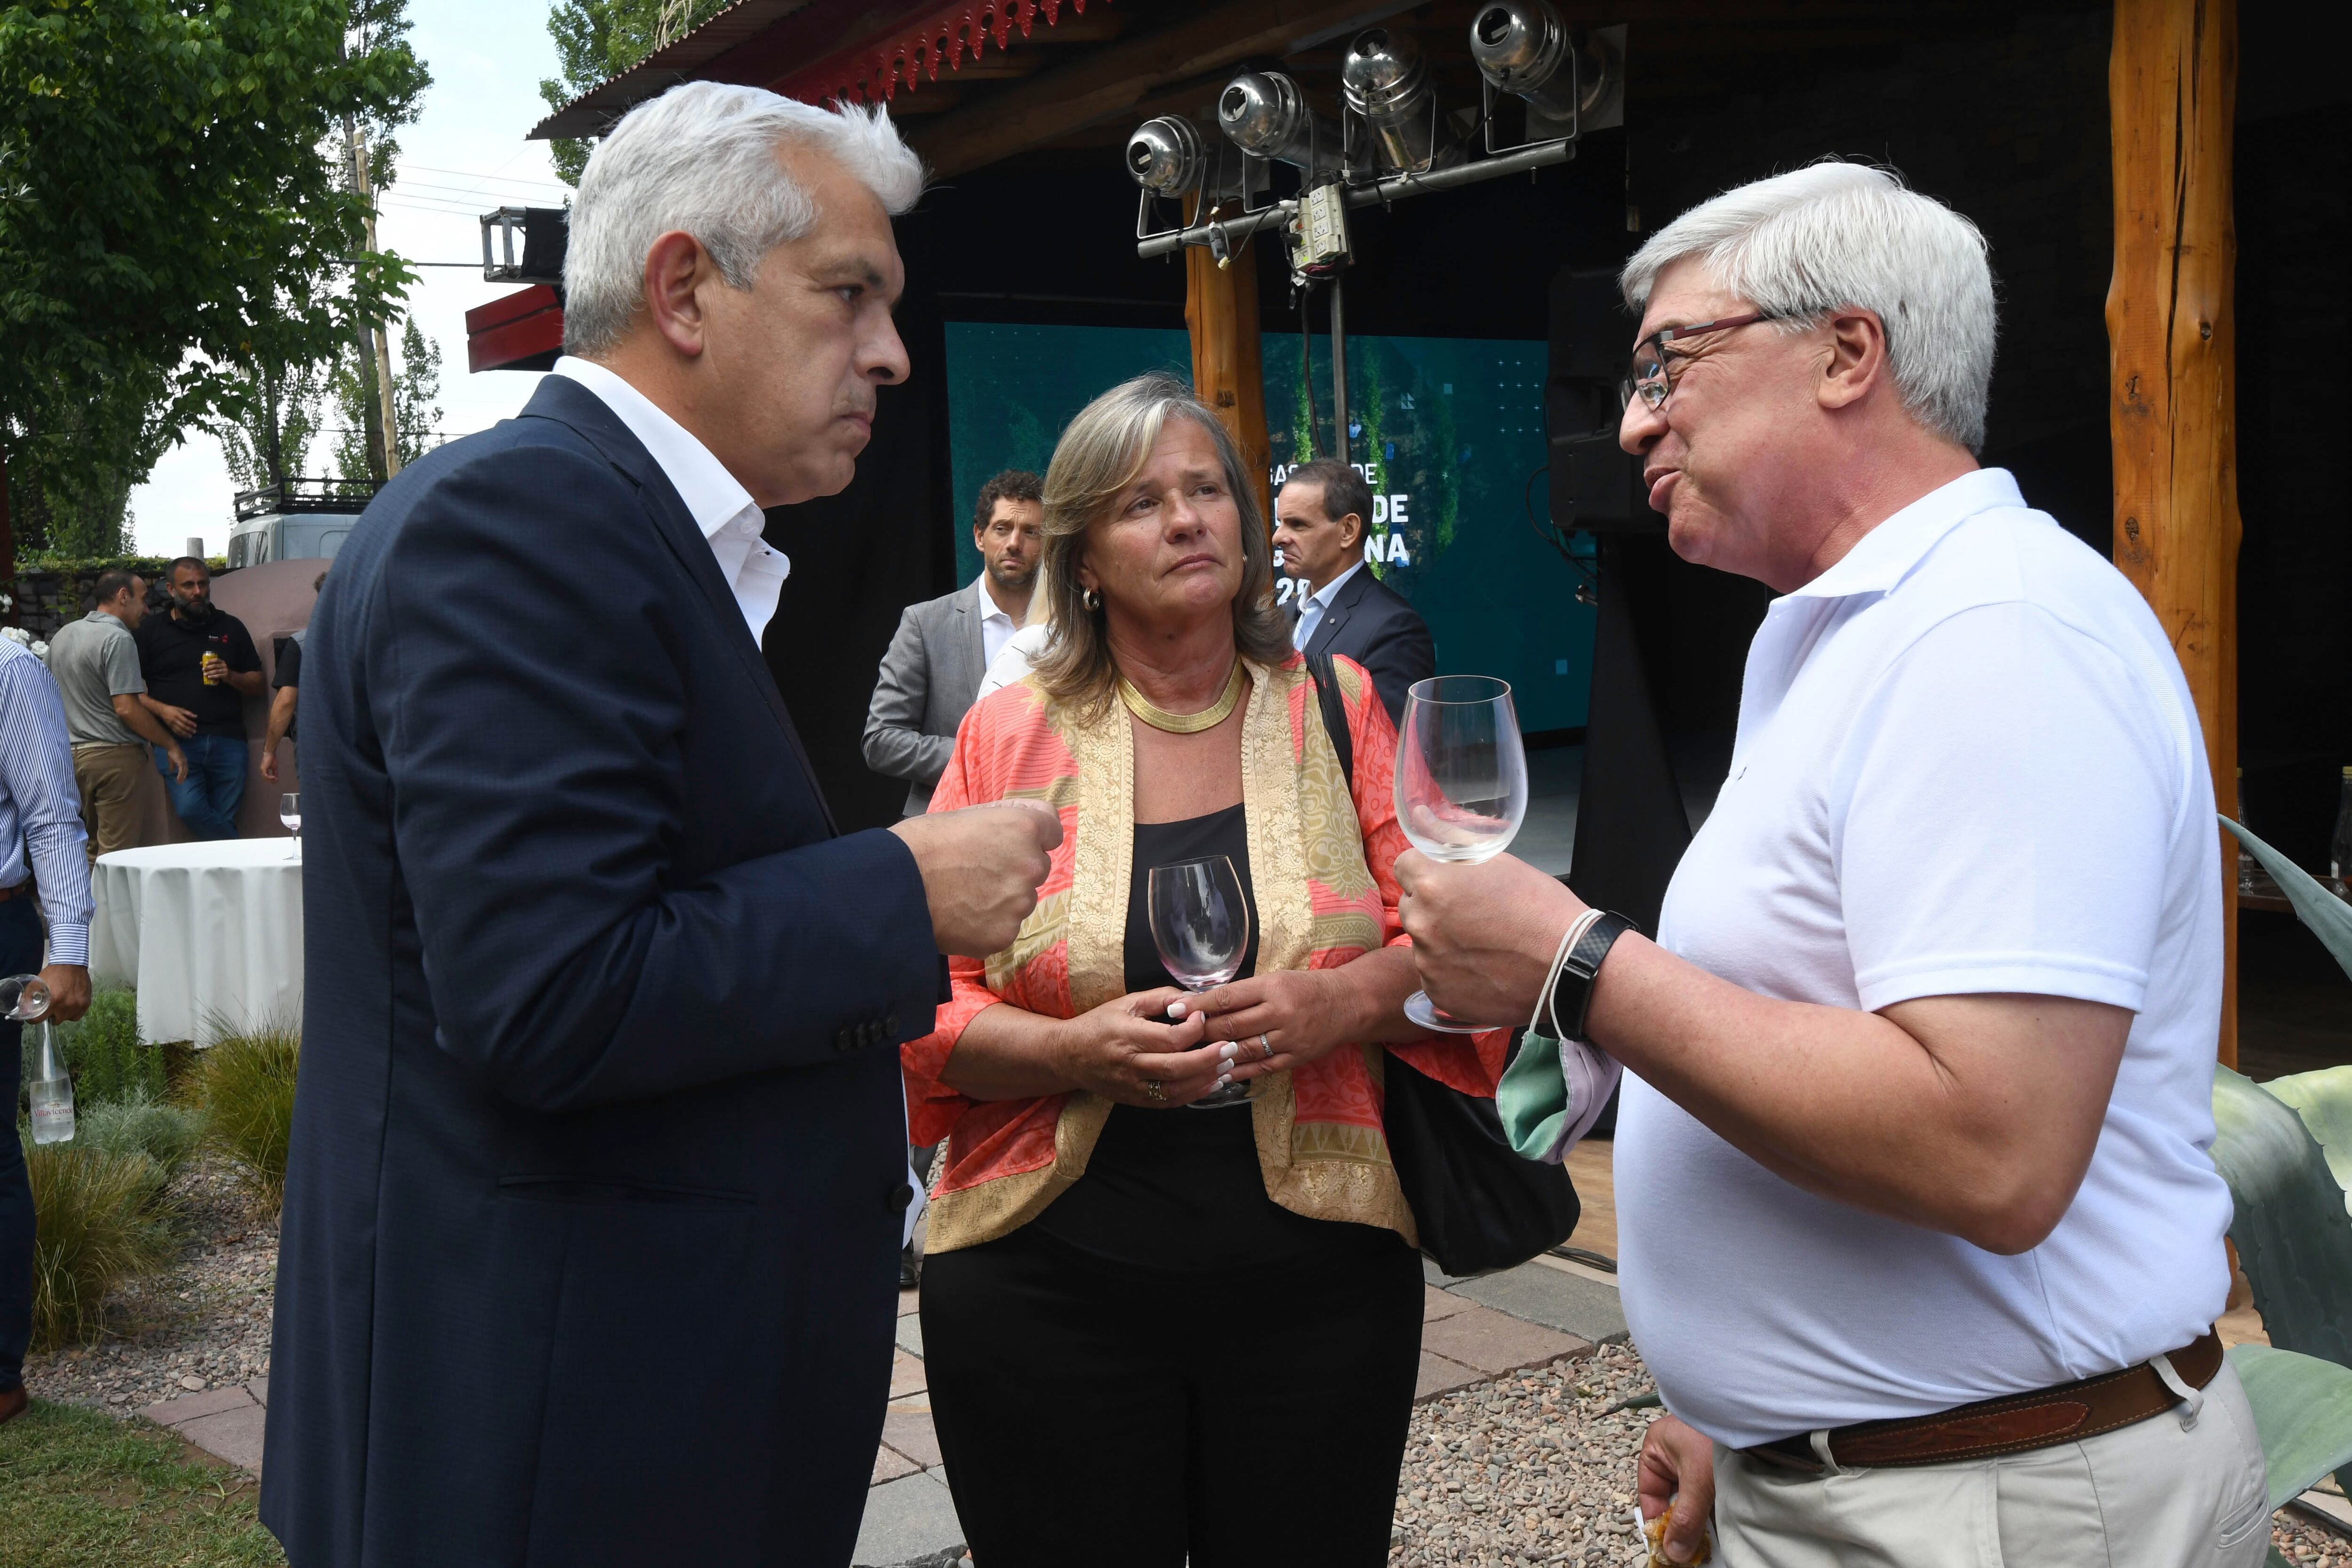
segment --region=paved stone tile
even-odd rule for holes
[[[884,1444],[926,1468],[939,1466],[943,1462],[927,1399],[918,1398],[894,1401],[886,1410],[882,1436]]]
[[[1424,1301],[1424,1323],[1433,1322],[1458,1313],[1471,1305],[1468,1301],[1445,1290],[1431,1286],[1425,1286]]]
[[[1464,1311],[1424,1326],[1423,1340],[1423,1351],[1475,1368],[1489,1376],[1560,1358],[1591,1353],[1591,1345],[1586,1341],[1483,1307],[1472,1306]]]
[[[258,1404],[266,1407],[268,1402],[268,1378],[266,1376],[249,1381],[246,1386]]]
[[[1540,1262],[1530,1262],[1510,1270],[1447,1284],[1450,1291],[1528,1321],[1542,1324],[1595,1344],[1624,1342],[1628,1332],[1616,1287]]]
[[[902,1349],[895,1351],[889,1394],[894,1401],[923,1391],[927,1388],[927,1376],[922,1360]]]
[[[916,1472],[922,1468],[884,1444],[878,1447],[870,1482],[871,1486],[877,1486]]]
[[[924,1352],[919,1318],[909,1314],[898,1319],[896,1332],[897,1342],[905,1351],[919,1357]]]
[[[901,1317],[911,1315],[919,1310],[919,1289],[901,1290],[898,1294],[898,1314]]]
[[[245,1405],[184,1422],[175,1428],[178,1434],[203,1449],[259,1476],[261,1470],[267,1411],[248,1401]]]
[[[1489,1381],[1486,1373],[1425,1350],[1421,1353],[1419,1373],[1414,1397],[1417,1403],[1456,1389]]]
[[[244,1386],[226,1386],[159,1402],[144,1408],[140,1414],[160,1425],[175,1427],[196,1419],[232,1410],[252,1408],[256,1402]]]
[[[947,1485],[936,1471],[920,1471],[871,1488],[853,1558],[856,1568],[894,1568],[915,1560],[940,1556],[961,1546],[962,1534]]]

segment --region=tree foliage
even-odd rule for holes
[[[731,0],[556,0],[551,10],[548,26],[562,65],[562,78],[542,79],[540,93],[551,110],[560,109],[587,90],[633,67],[649,54],[676,39],[729,5]],[[592,144],[583,140],[559,139],[550,142],[558,176],[575,187],[588,158]]]
[[[88,443],[99,402],[148,393],[135,418],[118,407],[98,422],[115,437],[144,431],[169,441],[185,426],[249,411],[257,392],[248,366],[316,364],[346,341],[353,314],[382,320],[414,278],[397,257],[363,254],[363,207],[327,153],[348,115],[379,125],[412,118],[428,78],[404,37],[357,54],[346,51],[347,6],[330,0],[0,0],[0,459],[33,463],[36,491],[71,482],[91,465],[59,434],[79,419]],[[138,456],[139,441],[119,439],[105,456],[119,468]]]
[[[395,357],[393,384],[396,448],[404,468],[440,444],[441,350],[410,318],[403,325]],[[378,403],[373,363],[347,355],[333,364],[328,385],[340,422],[334,452],[336,470],[345,479],[383,479],[366,434],[365,413]]]
[[[241,416],[216,420],[207,426],[220,442],[230,476],[239,491],[263,489],[287,478],[304,476],[310,447],[320,432],[322,397],[331,368],[323,363],[293,367],[261,363],[243,372],[244,395],[237,400],[243,410]]]

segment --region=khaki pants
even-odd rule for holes
[[[1980,1461],[1804,1476],[1716,1447],[1717,1560],[1727,1568],[2261,1568],[2270,1541],[2264,1461],[2249,1405],[2235,1371],[2226,1364],[2209,1386],[2194,1425],[2184,1430],[2182,1408],[2079,1442]]]
[[[124,745],[80,745],[73,748],[73,762],[89,858],[117,850],[167,842],[169,802],[148,745],[142,742]]]

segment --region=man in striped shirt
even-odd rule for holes
[[[49,1018],[67,1022],[81,1016],[89,1006],[88,943],[93,908],[71,753],[59,691],[38,658],[11,638],[0,637],[0,976],[37,971],[53,995]],[[31,1322],[35,1217],[21,1142],[14,1135],[0,1139],[0,1425],[21,1414],[29,1403],[21,1377]],[[21,1024],[0,1024],[0,1083],[12,1108],[18,1093]],[[46,962],[42,917],[32,898],[37,884],[48,918]]]

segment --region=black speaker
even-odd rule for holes
[[[1622,306],[1614,268],[1563,268],[1554,276],[1549,293],[1549,361],[1545,397],[1550,518],[1561,530],[1664,535],[1664,519],[1650,510],[1640,479],[1640,463],[1616,445],[1622,410],[1621,391],[1635,323]]]

